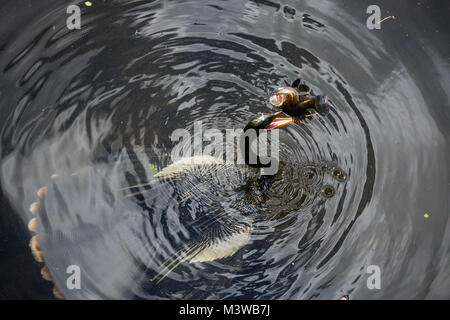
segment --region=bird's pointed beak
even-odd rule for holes
[[[282,127],[295,121],[292,117],[286,118],[280,118],[276,117],[278,118],[274,118],[274,120],[268,125],[266,129],[268,130],[277,129]]]

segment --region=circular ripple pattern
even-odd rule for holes
[[[67,30],[65,6],[49,6],[45,14],[38,14],[6,41],[1,66],[3,78],[0,100],[4,121],[1,136],[1,183],[6,195],[25,224],[29,220],[28,205],[36,200],[35,191],[45,184],[58,191],[61,198],[45,202],[49,216],[40,229],[49,233],[41,245],[49,268],[55,270],[69,264],[81,265],[86,288],[80,291],[63,290],[67,298],[276,299],[334,299],[350,293],[355,297],[423,297],[435,287],[445,268],[441,243],[448,234],[448,220],[442,206],[427,199],[445,199],[448,153],[445,136],[408,61],[390,54],[375,34],[357,24],[347,11],[327,2],[286,5],[270,1],[121,1],[115,0],[82,7],[82,30]],[[201,121],[202,129],[241,129],[254,114],[274,111],[267,102],[271,91],[299,77],[317,94],[327,94],[332,107],[327,117],[315,117],[280,129],[280,169],[265,192],[247,192],[261,187],[256,175],[241,168],[218,164],[183,180],[130,188],[150,182],[155,173],[172,163],[171,152],[178,143],[170,138],[175,129],[185,128],[194,138],[196,122]],[[206,263],[181,263],[173,257],[221,219],[234,219],[252,230],[248,244],[230,257]],[[383,293],[366,289],[366,267],[375,264],[383,270]],[[37,277],[25,285],[33,296],[51,297],[47,285]],[[443,213],[425,227],[421,218],[429,210]],[[49,177],[55,172],[64,175],[51,183]],[[424,240],[429,251],[415,247]],[[161,272],[176,265],[172,272],[159,276]],[[61,287],[65,279],[56,277],[54,281]],[[433,161],[425,156],[433,151]],[[60,215],[50,216],[52,208]],[[406,281],[414,274],[416,282]],[[29,268],[36,268],[30,259]],[[431,85],[440,86],[438,79]]]

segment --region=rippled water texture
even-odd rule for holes
[[[6,4],[0,18],[6,29],[0,45],[1,164],[0,171],[3,196],[0,229],[0,297],[52,298],[52,284],[40,278],[40,264],[34,261],[28,246],[31,234],[27,229],[30,203],[37,201],[36,190],[47,185],[53,194],[44,202],[48,215],[42,214],[42,251],[59,287],[65,284],[63,273],[56,272],[71,264],[81,265],[84,290],[62,290],[67,298],[336,299],[348,294],[352,298],[450,298],[449,253],[450,222],[449,217],[449,53],[440,40],[444,34],[426,14],[399,1],[390,13],[381,5],[383,15],[396,14],[398,19],[383,22],[381,30],[368,30],[365,25],[367,3],[340,1],[207,1],[94,1],[91,7],[82,6],[82,30],[66,29],[66,8],[72,1],[48,1],[20,7],[22,1]],[[241,128],[258,112],[273,112],[267,97],[278,87],[301,77],[315,93],[327,93],[332,107],[329,116],[312,118],[280,129],[280,154],[283,162],[267,193],[248,193],[259,188],[255,176],[239,167],[217,166],[172,182],[130,189],[120,189],[153,180],[155,173],[172,163],[171,152],[176,143],[169,138],[175,129],[184,128],[193,133],[194,121],[202,121],[203,128],[221,130]],[[242,228],[251,228],[249,243],[230,257],[210,262],[182,263],[161,279],[160,273],[181,247],[185,248],[211,226],[191,229],[192,222],[212,214],[222,219],[238,219]],[[381,271],[381,290],[369,290],[366,285],[369,265],[378,265]],[[61,174],[58,180],[49,180],[53,173]],[[142,194],[125,197],[138,190]]]

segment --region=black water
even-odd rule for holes
[[[34,261],[29,249],[28,210],[38,188],[49,183],[50,174],[80,172],[81,189],[63,179],[62,197],[69,206],[65,210],[54,200],[60,224],[67,228],[93,216],[92,231],[82,229],[83,235],[91,235],[102,228],[99,221],[110,219],[117,222],[120,239],[104,249],[92,244],[104,244],[111,234],[98,236],[94,242],[70,248],[71,254],[59,258],[57,248],[50,254],[56,265],[71,258],[82,264],[91,287],[102,283],[92,297],[199,298],[335,299],[348,294],[351,299],[450,298],[449,250],[450,238],[449,200],[450,180],[448,165],[450,159],[449,30],[446,15],[450,8],[444,1],[413,1],[379,2],[383,17],[395,15],[381,24],[381,30],[366,29],[368,1],[235,1],[92,1],[92,7],[82,6],[82,29],[73,31],[66,29],[66,8],[72,1],[6,1],[0,9],[2,30],[0,41],[1,175],[0,262],[0,298],[52,298],[51,285],[40,277],[40,264]],[[332,105],[330,114],[280,129],[282,159],[299,167],[298,171],[283,170],[266,204],[247,202],[252,211],[262,207],[266,215],[255,221],[249,244],[229,258],[213,262],[182,265],[157,285],[151,281],[160,262],[184,242],[159,218],[166,213],[169,221],[183,212],[191,213],[209,209],[207,196],[195,196],[185,208],[173,207],[163,195],[137,206],[135,202],[112,202],[109,193],[100,187],[98,171],[114,180],[130,169],[145,182],[154,171],[118,166],[117,155],[125,150],[134,152],[143,169],[150,163],[160,170],[170,164],[174,143],[169,136],[177,128],[191,129],[199,119],[207,129],[242,128],[255,113],[274,111],[267,102],[270,92],[299,76],[317,93],[327,93]],[[369,290],[366,285],[369,265],[381,268],[381,289]],[[342,183],[332,178],[332,171],[320,171],[324,162],[347,173],[348,179]],[[103,211],[83,199],[95,199]],[[139,276],[139,289],[129,286]],[[74,292],[68,298],[87,297]],[[134,214],[144,208],[148,216]],[[334,194],[329,198],[323,195],[325,189]],[[111,261],[125,261],[120,268]],[[130,215],[119,215],[132,207]],[[229,201],[220,197],[223,207]],[[306,183],[298,176],[311,178]]]

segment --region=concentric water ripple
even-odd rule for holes
[[[381,39],[333,3],[237,1],[101,1],[90,7],[82,7],[82,30],[66,29],[66,4],[50,4],[26,23],[26,27],[15,30],[2,47],[0,100],[2,113],[1,182],[3,191],[24,225],[30,220],[28,208],[40,186],[51,186],[59,196],[47,201],[41,248],[50,271],[74,264],[81,266],[84,288],[77,292],[64,289],[64,273],[53,278],[67,298],[228,299],[334,299],[350,293],[356,298],[446,296],[436,279],[445,279],[448,232],[448,126],[443,130],[436,114],[407,58],[393,55]],[[280,169],[266,192],[257,193],[260,182],[257,175],[241,166],[218,164],[199,168],[194,174],[149,185],[156,173],[172,163],[171,153],[176,144],[170,137],[176,129],[184,128],[194,136],[194,125],[200,121],[204,130],[242,129],[251,117],[260,112],[274,112],[267,99],[272,91],[299,77],[317,94],[327,93],[332,107],[328,117],[314,117],[280,129]],[[208,232],[229,232],[215,229],[216,223],[236,223],[251,230],[249,242],[230,257],[209,262],[187,263],[178,259]],[[29,267],[36,276],[29,282],[25,296],[51,297],[50,284],[43,283],[25,245]],[[366,289],[366,269],[371,264],[382,268],[384,292]],[[423,213],[432,212],[433,220],[424,222]],[[26,243],[31,235],[21,230],[21,240]],[[431,83],[440,93],[440,78]],[[61,179],[50,181],[52,173],[59,173]]]

